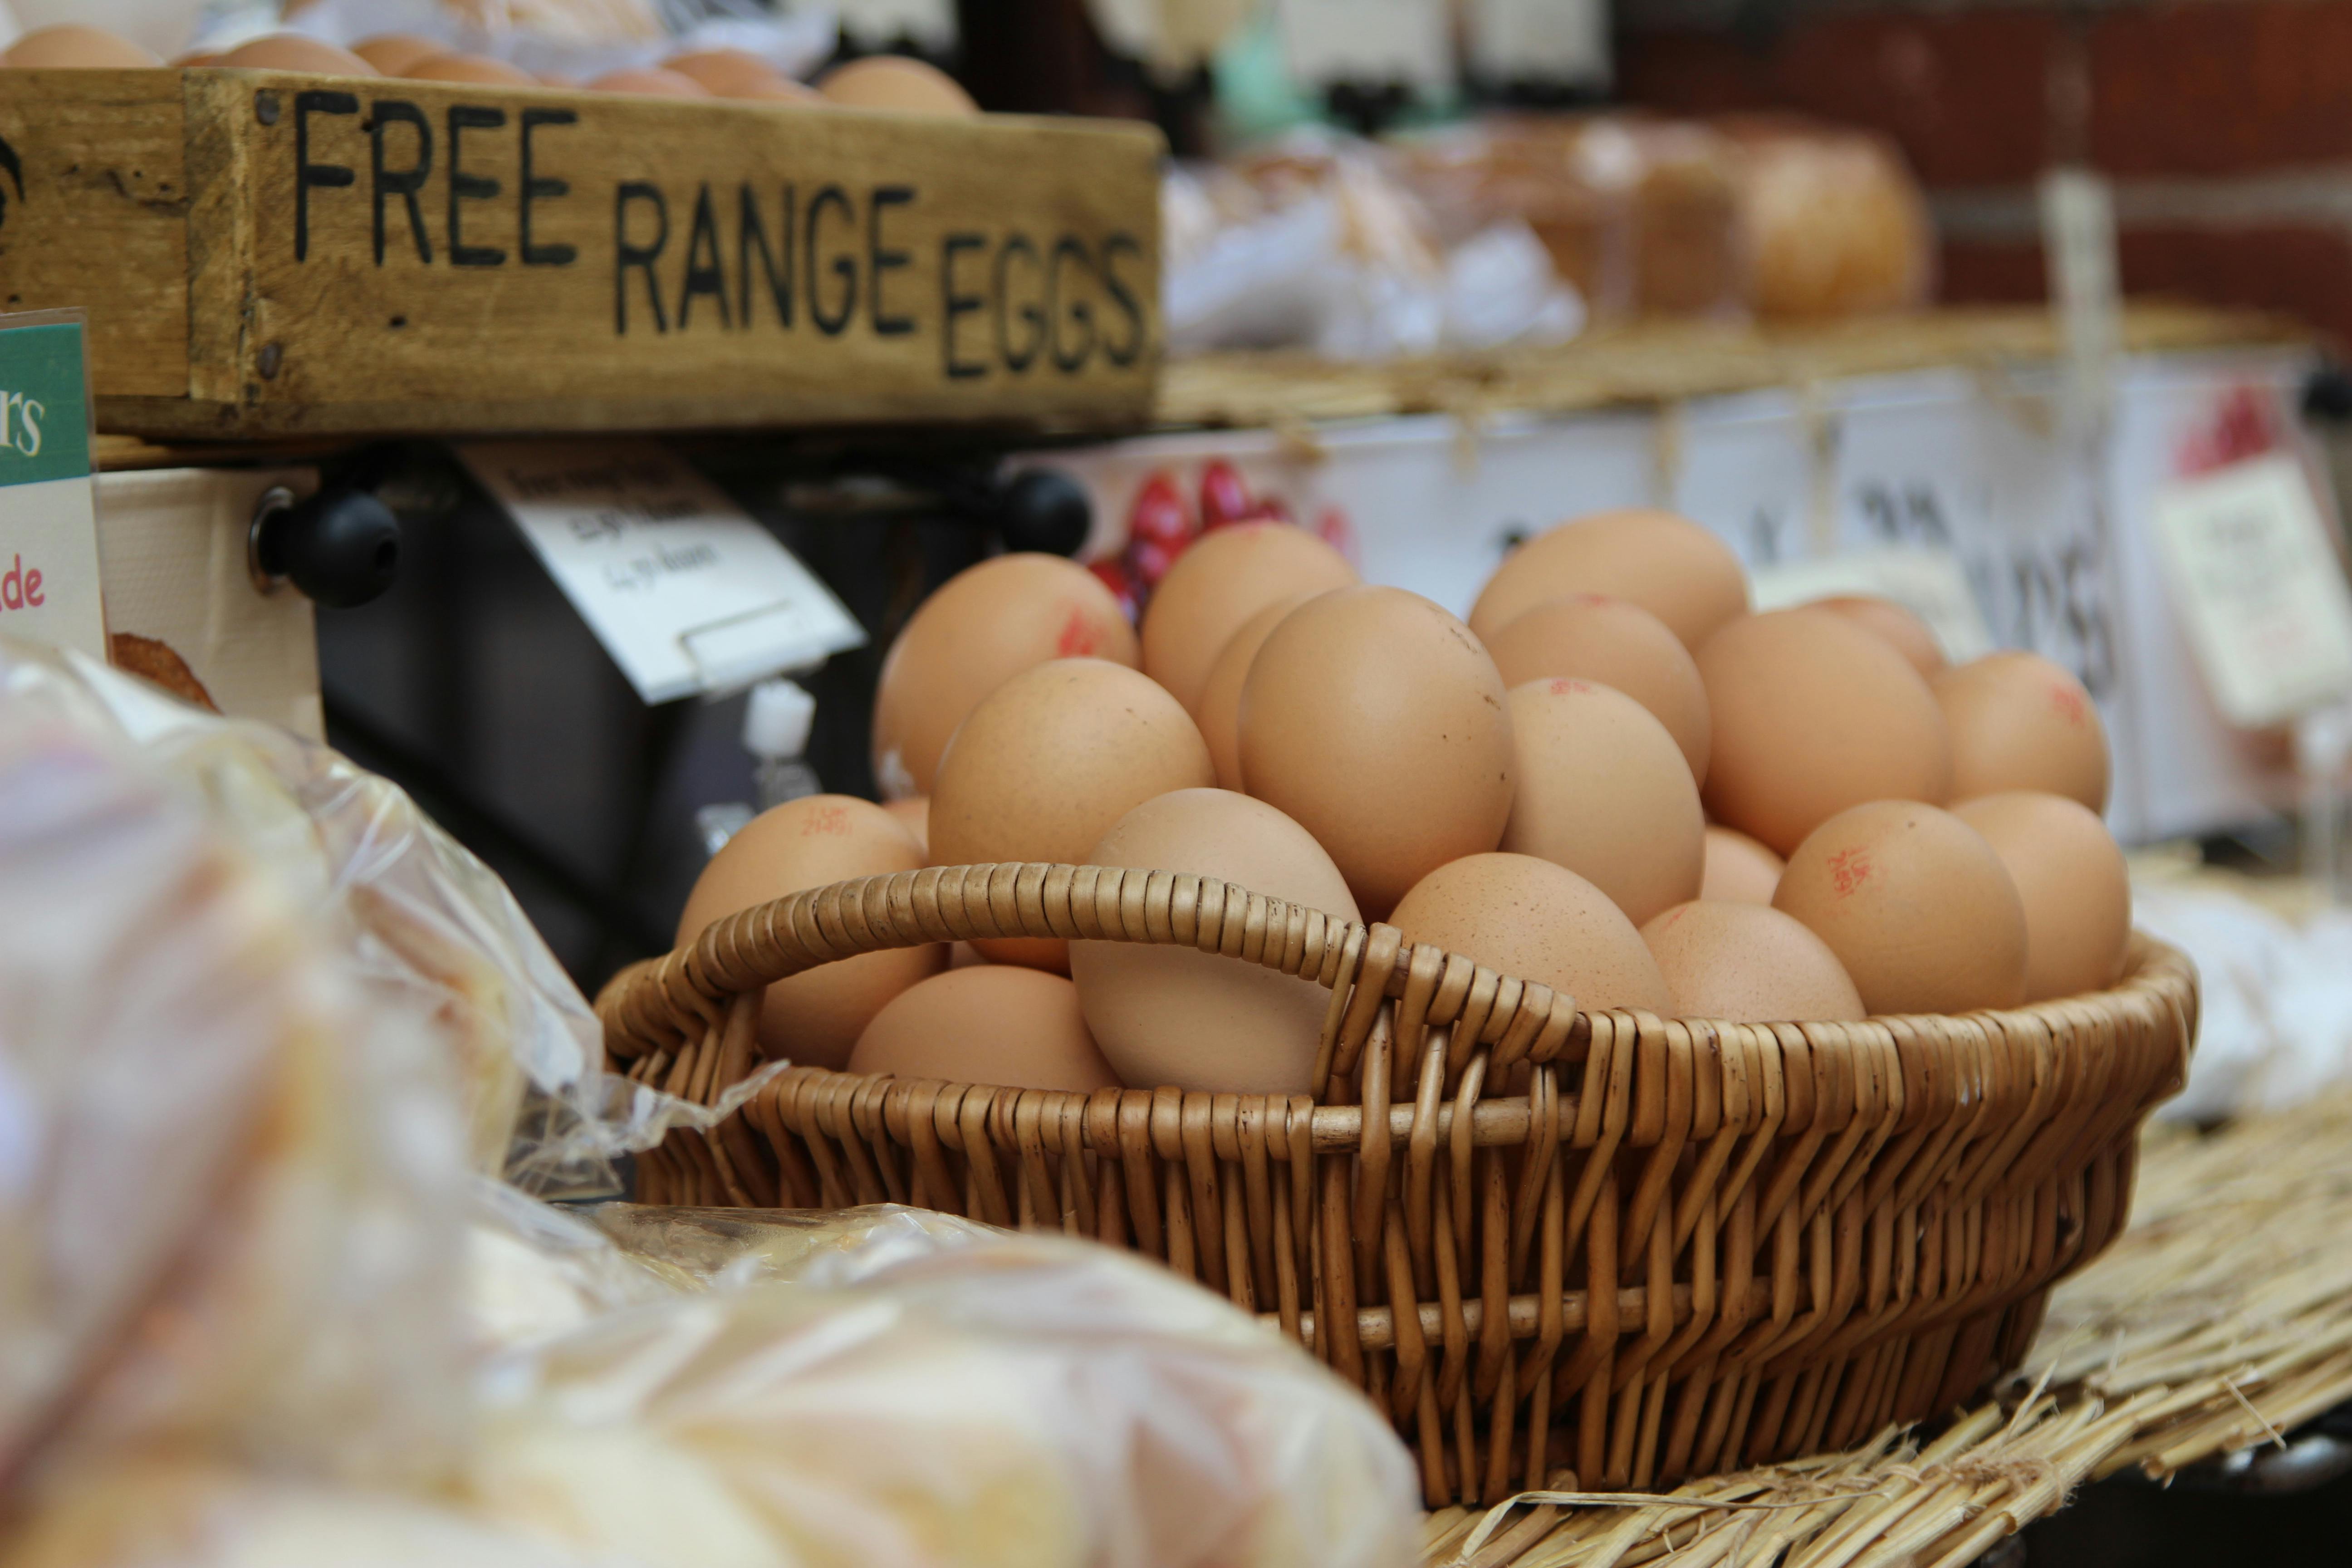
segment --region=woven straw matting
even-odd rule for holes
[[[1668,404],[1687,398],[1769,388],[1800,388],[1853,377],[1937,367],[1975,367],[1997,376],[2008,366],[2060,357],[2063,351],[2056,320],[2046,309],[1950,308],[1822,324],[1770,328],[1664,320],[1590,333],[1567,344],[1374,362],[1331,361],[1297,351],[1230,352],[1173,358],[1164,369],[1154,418],[1162,426],[1301,427],[1309,422],[1435,413],[1468,418],[1502,412],[1566,413],[1608,406]],[[2124,312],[2121,346],[2129,353],[2173,353],[2307,342],[2309,334],[2283,317],[2142,300]]]
[[[692,947],[623,973],[599,999],[609,1052],[632,1078],[709,1104],[751,1072],[758,1000],[765,984],[820,963],[879,949],[984,936],[1059,937],[1182,945],[1317,981],[1333,992],[1307,1097],[1110,1089],[1086,1096],[785,1069],[709,1135],[680,1131],[640,1163],[643,1202],[814,1208],[900,1201],[1010,1226],[1062,1229],[1142,1251],[1272,1320],[1387,1409],[1417,1450],[1428,1500],[1499,1500],[1570,1468],[1589,1486],[1644,1489],[1720,1469],[1843,1447],[1874,1429],[1948,1410],[2020,1359],[2040,1322],[2047,1287],[2113,1238],[2128,1206],[2138,1121],[2179,1083],[2195,1020],[2195,979],[2181,955],[2142,937],[2113,991],[2003,1012],[1759,1026],[1597,1011],[1443,951],[1188,874],[1011,864],[929,869],[805,891],[715,923]]]
[[[1973,1410],[1930,1439],[1888,1429],[1845,1453],[1713,1478],[1660,1500],[1441,1510],[1426,1522],[1426,1562],[1494,1568],[1625,1568],[1655,1562],[1687,1568],[1781,1563],[1788,1568],[1958,1568],[2021,1524],[2055,1510],[2078,1483],[2137,1468],[2158,1479],[2201,1460],[2277,1438],[2352,1395],[2352,1095],[2338,1094],[2284,1114],[2242,1121],[2207,1139],[2169,1128],[2147,1135],[2131,1226],[2104,1256],[2054,1290],[2038,1339],[2003,1401]]]

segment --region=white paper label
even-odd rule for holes
[[[2269,726],[2352,693],[2352,597],[2302,467],[2291,455],[2273,453],[2164,487],[2155,496],[2156,520],[2173,596],[2216,704],[2231,723],[2246,728]]]
[[[47,313],[0,321],[0,634],[69,648],[103,661],[109,654],[102,605],[89,443],[83,326],[79,320]]]
[[[1890,600],[1912,611],[1926,623],[1952,663],[1964,662],[1991,651],[1994,644],[1958,558],[1948,552],[1899,548],[1858,552],[1757,569],[1750,579],[1758,611],[1785,608],[1839,595],[1868,595]]]
[[[844,606],[782,543],[698,473],[655,442],[484,442],[461,447],[463,460],[510,514],[549,572],[646,703],[731,690],[777,672],[806,667],[865,641],[864,632]]]
[[[1278,17],[1283,51],[1293,79],[1312,86],[1344,81],[1375,84],[1397,81],[1436,91],[1451,86],[1454,70],[1446,0],[1279,0]]]
[[[1612,76],[1607,6],[1601,0],[1471,0],[1467,31],[1472,69],[1493,81],[1528,80],[1580,84],[1608,82]]]

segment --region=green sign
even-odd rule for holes
[[[0,330],[0,487],[87,476],[90,472],[89,433],[83,327],[77,321],[54,321]]]

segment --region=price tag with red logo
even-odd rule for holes
[[[864,630],[840,602],[782,542],[691,467],[653,441],[545,442],[477,443],[460,449],[466,464],[511,516],[550,574],[646,703],[736,689],[782,671],[808,668],[865,641]]]
[[[100,593],[91,459],[91,420],[86,369],[84,324],[79,310],[0,316],[0,634],[75,649],[98,659],[108,657]]]

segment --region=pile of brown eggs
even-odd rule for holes
[[[811,89],[746,51],[721,48],[677,53],[656,66],[613,70],[583,83],[536,77],[512,65],[486,56],[452,51],[437,41],[410,34],[383,34],[363,40],[346,50],[299,34],[278,32],[225,51],[191,53],[173,61],[174,66],[283,70],[346,77],[386,77],[500,86],[584,86],[587,89],[668,98],[719,98],[854,107],[935,115],[975,115],[978,107],[950,76],[918,59],[880,56],[844,63]],[[135,68],[163,64],[144,48],[102,29],[68,24],[37,29],[22,37],[0,58],[0,68]]]
[[[1008,554],[964,571],[922,604],[888,652],[874,712],[877,764],[894,805],[823,795],[765,813],[713,859],[680,921],[681,943],[726,914],[805,887],[934,865],[1041,860],[1192,872],[1404,933],[1572,994],[1581,1005],[1750,1022],[1857,1020],[1868,1014],[1970,1012],[2098,990],[2119,977],[2129,931],[2125,861],[2100,819],[2109,780],[2105,740],[2090,697],[2070,674],[2037,656],[2007,651],[1949,668],[1926,626],[1891,602],[1856,598],[1756,615],[1737,558],[1699,525],[1659,510],[1620,510],[1562,523],[1507,558],[1465,623],[1412,592],[1365,584],[1330,545],[1286,522],[1239,523],[1204,534],[1171,567],[1136,632],[1093,574],[1055,556]],[[861,956],[771,986],[761,1030],[769,1055],[854,1070],[1071,1090],[1118,1085],[1265,1093],[1307,1090],[1328,998],[1316,984],[1190,950],[1079,942],[994,940]]]

